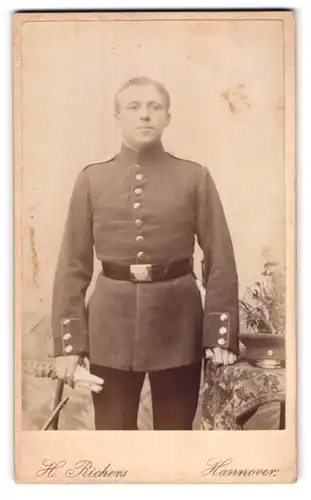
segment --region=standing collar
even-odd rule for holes
[[[151,144],[140,150],[135,150],[123,143],[119,154],[118,158],[121,163],[125,165],[133,164],[138,164],[153,163],[163,159],[166,153],[161,142],[156,142],[158,143]]]

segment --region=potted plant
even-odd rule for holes
[[[256,281],[253,286],[247,287],[245,295],[239,302],[241,314],[248,332],[240,334],[240,340],[246,348],[245,356],[256,361],[258,365],[267,366],[280,366],[285,358],[285,278],[284,273],[279,265],[274,262],[266,262],[260,280]]]

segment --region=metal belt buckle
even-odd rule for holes
[[[132,281],[139,282],[148,282],[152,281],[152,265],[150,264],[133,264],[131,265],[130,266],[130,273]]]

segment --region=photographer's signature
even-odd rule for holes
[[[37,477],[41,477],[56,478],[60,475],[70,478],[78,478],[76,477],[85,478],[125,478],[128,473],[128,469],[121,469],[113,467],[111,463],[106,464],[98,468],[94,466],[92,461],[88,460],[81,460],[71,465],[65,460],[58,460],[44,459],[36,474]]]

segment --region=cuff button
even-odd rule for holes
[[[72,337],[71,333],[67,332],[69,333],[65,333],[63,336],[63,339],[66,340],[70,340]]]
[[[224,321],[228,319],[228,315],[224,313],[225,314],[221,314],[220,319],[222,321]]]
[[[66,346],[64,350],[66,354],[70,354],[73,350],[73,347],[71,345],[67,345],[69,346]]]
[[[219,330],[219,332],[222,336],[223,335],[227,333],[227,328],[223,327],[222,326]]]
[[[218,339],[217,343],[220,345],[224,345],[225,344],[225,340],[223,338],[219,338],[221,339]]]
[[[64,319],[63,321],[63,325],[68,325],[70,323],[70,319]]]

